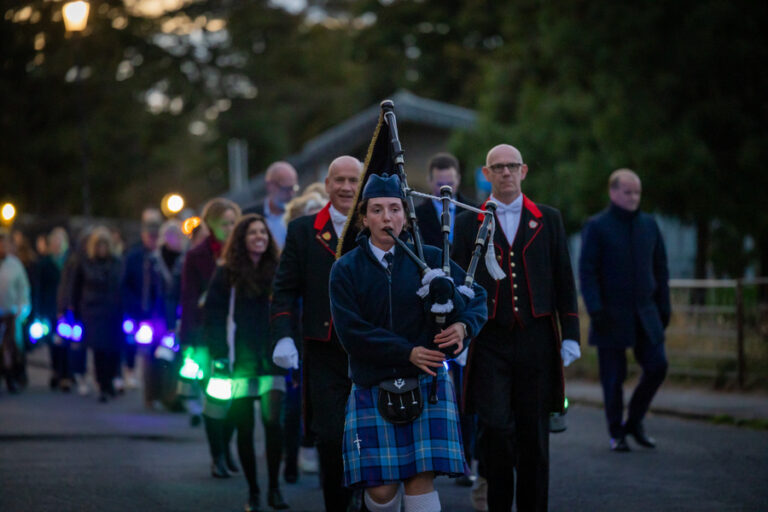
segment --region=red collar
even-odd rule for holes
[[[527,197],[523,193],[523,207],[529,211],[534,217],[539,218],[543,216],[541,212],[534,202]],[[484,201],[480,208],[483,210],[486,210],[486,205],[490,198],[489,198]],[[482,214],[478,214],[478,221],[482,222],[484,215]]]
[[[314,226],[314,230],[320,231],[327,223],[330,219],[330,210],[331,202],[329,201],[316,215]]]
[[[215,238],[215,236],[211,234],[208,238],[208,243],[216,259],[219,258],[223,249],[223,244]]]

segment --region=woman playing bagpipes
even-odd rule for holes
[[[437,269],[443,263],[441,250],[427,246],[420,248],[424,258],[419,262],[410,245],[398,240],[406,224],[406,202],[399,176],[369,174],[356,209],[362,230],[355,248],[343,255],[333,266],[330,278],[331,309],[337,334],[349,357],[350,374],[353,384],[347,406],[343,445],[346,486],[365,488],[365,502],[371,512],[400,511],[400,483],[404,486],[405,511],[439,512],[441,503],[432,483],[436,475],[460,476],[467,471],[462,446],[458,414],[453,387],[443,363],[461,352],[467,339],[479,332],[487,317],[485,291],[477,285],[470,287],[474,293],[461,294],[451,285],[447,299],[452,307],[442,311],[442,329],[435,323],[434,304],[424,298],[424,275],[427,268]],[[464,282],[465,272],[451,261],[449,274],[458,282]]]

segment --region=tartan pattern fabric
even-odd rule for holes
[[[402,481],[419,473],[428,471],[451,476],[459,476],[468,472],[464,457],[458,414],[453,385],[445,369],[441,367],[438,373],[438,404],[429,404],[428,399],[432,377],[423,374],[418,377],[424,404],[424,408],[420,416],[410,424],[398,425],[387,422],[379,413],[377,408],[378,386],[364,388],[353,384],[347,406],[343,444],[344,470],[345,485],[349,487],[370,487]]]

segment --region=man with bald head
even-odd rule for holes
[[[330,165],[324,183],[330,201],[316,214],[297,218],[289,223],[284,247],[274,282],[271,312],[273,341],[275,345],[272,361],[284,368],[298,368],[298,352],[291,326],[296,304],[301,300],[303,347],[303,381],[307,389],[308,409],[312,411],[309,427],[316,436],[323,483],[325,507],[328,512],[343,512],[347,510],[351,494],[343,485],[342,442],[346,402],[351,385],[348,375],[348,359],[334,331],[330,312],[329,289],[330,270],[336,258],[336,247],[355,197],[362,170],[362,163],[352,156],[339,156]]]
[[[597,346],[599,365],[611,450],[622,453],[631,450],[624,437],[631,435],[640,446],[655,448],[655,441],[645,434],[642,421],[656,392],[666,376],[667,364],[664,347],[664,331],[669,322],[671,313],[666,253],[659,227],[652,216],[639,211],[642,184],[637,174],[628,169],[618,169],[611,174],[609,180],[610,206],[586,222],[582,235],[582,246],[579,268],[582,295],[591,319],[589,343]],[[642,370],[642,375],[629,403],[627,419],[623,422],[623,384],[627,373],[626,349],[631,347]]]
[[[487,510],[509,512],[516,497],[517,511],[546,511],[548,504],[549,451],[549,416],[551,412],[561,412],[564,404],[563,368],[580,356],[577,299],[563,221],[558,210],[532,201],[522,193],[522,183],[529,171],[519,151],[513,146],[502,144],[489,150],[483,172],[491,185],[491,195],[481,207],[484,211],[489,200],[497,203],[492,255],[506,276],[498,281],[492,278],[482,257],[476,273],[476,281],[486,289],[488,298],[488,322],[470,345],[467,367],[466,412],[478,413],[477,453],[480,464],[479,472],[487,481]],[[483,216],[467,211],[456,219],[452,258],[464,268],[468,264],[474,249],[475,235]]]
[[[265,217],[268,226],[278,246],[282,249],[286,236],[286,227],[283,221],[286,206],[299,190],[297,172],[290,163],[283,161],[278,161],[270,164],[265,173],[265,180],[267,195],[263,204],[243,210],[243,214],[256,213]]]

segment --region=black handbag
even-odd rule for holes
[[[408,377],[390,379],[380,382],[379,386],[377,408],[384,419],[394,424],[406,424],[416,420],[423,410],[423,401],[418,377]]]

